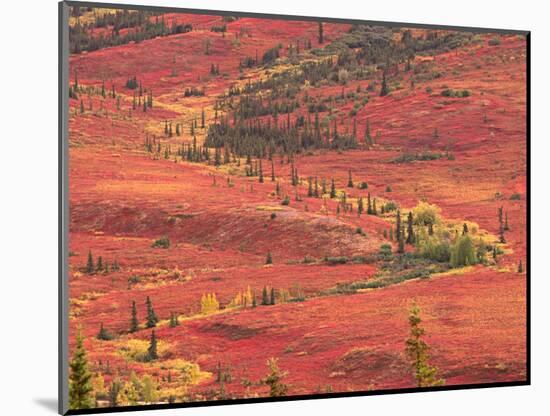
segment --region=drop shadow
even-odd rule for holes
[[[57,398],[35,398],[34,401],[35,403],[52,412],[57,414],[58,408],[58,402]]]

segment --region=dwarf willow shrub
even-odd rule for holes
[[[468,234],[457,237],[457,238],[451,249],[451,253],[450,260],[451,266],[454,268],[476,264],[477,260],[476,251],[473,241]]]
[[[155,240],[155,241],[152,245],[153,248],[162,248],[166,249],[170,247],[170,241],[168,237],[164,236],[159,239]]]
[[[426,202],[421,201],[413,209],[413,216],[415,225],[423,225],[421,226],[433,225],[439,222],[439,218],[440,208],[435,205],[430,204]]]

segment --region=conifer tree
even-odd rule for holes
[[[98,256],[96,266],[96,271],[99,272],[103,271],[104,266],[103,265],[103,261],[102,256]]]
[[[263,380],[262,378],[262,383],[270,387],[270,397],[276,397],[285,396],[289,387],[283,383],[282,380],[288,373],[280,370],[278,367],[278,363],[276,358],[270,358],[267,362],[269,369],[269,373]]]
[[[358,216],[360,216],[363,212],[363,198],[361,197],[358,198],[358,203],[357,208]]]
[[[332,199],[336,197],[336,191],[334,179],[331,179],[331,185],[330,194],[330,198]]]
[[[273,263],[272,256],[271,252],[269,250],[267,253],[266,260],[265,264],[271,264]]]
[[[205,127],[205,113],[204,108],[202,108],[201,115],[201,128],[204,129]]]
[[[466,223],[463,223],[463,226],[462,235],[464,235],[468,234],[469,230],[468,231],[468,227]]]
[[[383,74],[382,84],[381,87],[380,96],[386,96],[389,92],[386,79],[386,69],[384,69]]]
[[[518,273],[521,273],[519,274],[523,273],[523,266],[521,258],[518,265],[518,270],[517,268]]]
[[[413,244],[415,240],[414,236],[413,223],[413,216],[412,211],[409,211],[408,217],[407,220],[407,236],[406,243],[409,244]]]
[[[275,181],[275,175],[274,164],[273,160],[271,160],[271,181]]]
[[[147,351],[147,361],[152,361],[158,359],[157,344],[157,338],[154,330],[152,330],[150,341],[150,344]]]
[[[75,351],[69,365],[70,370],[69,381],[69,407],[72,409],[87,409],[92,407],[94,403],[92,395],[93,389],[91,382],[92,375],[88,368],[87,354],[83,345],[83,338],[79,329],[77,334]]]
[[[97,338],[99,340],[110,340],[114,337],[104,328],[103,322],[101,322],[100,325],[100,329],[98,333]]]
[[[155,327],[158,321],[158,319],[155,313],[149,296],[148,295],[146,299],[147,317],[146,324],[146,328],[150,328]]]
[[[414,302],[409,313],[409,317],[410,333],[409,337],[406,341],[406,352],[410,360],[414,376],[418,387],[427,387],[444,385],[445,381],[437,377],[438,368],[429,364],[429,352],[430,348],[423,339],[425,331],[421,326],[420,310]]]
[[[134,299],[132,302],[130,328],[129,332],[132,333],[137,331],[139,327],[139,324],[137,316],[137,312],[136,303]]]
[[[350,188],[353,188],[354,184],[353,186],[352,174],[350,169],[348,172],[348,182],[347,186]]]
[[[324,42],[324,37],[323,24],[324,23],[320,22],[318,24],[318,42],[319,44],[323,44]]]
[[[93,274],[95,270],[93,258],[91,250],[89,250],[87,261],[86,269],[86,273],[89,274]]]
[[[82,98],[80,101],[80,114],[83,114],[85,110],[84,109],[84,104]]]
[[[504,231],[503,212],[503,207],[501,207],[498,209],[499,229],[499,242],[503,244],[506,243],[505,237],[504,235]]]

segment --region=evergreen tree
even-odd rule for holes
[[[86,273],[89,274],[93,274],[95,270],[93,258],[91,250],[89,250],[87,261],[86,269]]]
[[[275,181],[275,176],[274,163],[272,159],[271,164],[271,181]]]
[[[358,216],[360,216],[363,212],[363,199],[364,198],[360,197],[358,199],[358,204],[357,208]]]
[[[466,223],[465,224],[464,222],[463,227],[462,235],[464,235],[468,234],[469,230],[468,231],[468,227]]]
[[[521,273],[519,274],[523,273],[523,266],[521,258],[518,265],[518,270],[517,268],[518,273]]]
[[[147,317],[146,324],[146,328],[150,328],[155,327],[158,321],[158,319],[155,313],[149,296],[148,295],[146,299]]]
[[[389,92],[386,79],[386,70],[384,70],[383,73],[382,85],[381,87],[380,96],[386,96]]]
[[[354,184],[353,186],[352,174],[350,169],[348,172],[348,182],[347,186],[350,188],[353,188]]]
[[[82,98],[80,101],[80,114],[83,114],[85,110],[84,109],[84,104]]]
[[[152,361],[158,359],[157,346],[157,340],[156,335],[154,330],[152,330],[150,341],[150,344],[147,351],[147,361]]]
[[[413,216],[412,211],[409,211],[408,217],[407,220],[407,236],[406,243],[409,244],[413,244],[415,240],[414,236],[413,223]]]
[[[94,403],[92,395],[93,389],[91,382],[92,375],[89,370],[86,352],[83,345],[83,340],[80,329],[77,334],[75,351],[74,351],[72,359],[69,364],[70,371],[69,380],[69,407],[72,409],[87,409],[92,407]]]
[[[276,397],[285,396],[289,387],[282,382],[283,379],[288,373],[280,370],[278,367],[278,363],[276,358],[270,358],[267,362],[269,369],[269,373],[263,380],[262,378],[262,383],[270,387],[270,397]]]
[[[100,324],[100,329],[97,335],[97,339],[100,340],[112,340],[113,338],[112,334],[107,331],[104,327],[102,321]]]
[[[501,206],[498,210],[499,228],[499,242],[503,244],[506,243],[504,232],[505,229],[503,219],[503,209]]]
[[[131,313],[130,328],[129,332],[131,333],[136,332],[139,328],[139,321],[138,323],[137,312],[136,303],[133,299],[132,304]]]
[[[96,265],[96,271],[99,272],[103,271],[104,268],[103,263],[102,256],[98,256],[98,257]]]
[[[319,44],[323,44],[324,42],[324,35],[323,24],[324,23],[320,22],[318,24],[318,42]]]
[[[416,382],[418,387],[427,387],[444,385],[445,380],[437,378],[438,368],[429,364],[429,347],[423,339],[425,331],[421,326],[420,310],[417,305],[413,303],[409,316],[410,333],[409,337],[406,341],[406,352],[410,360]]]
[[[334,179],[331,179],[331,185],[330,194],[330,198],[332,199],[336,197],[336,191]]]
[[[275,290],[272,286],[270,293],[270,305],[275,305],[276,303]]]
[[[205,127],[205,113],[204,108],[202,108],[201,115],[201,128],[204,129]]]
[[[273,263],[272,256],[271,252],[269,250],[266,257],[266,261],[265,264],[271,264]]]

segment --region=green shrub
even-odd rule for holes
[[[325,259],[328,264],[331,265],[345,264],[348,262],[348,258],[344,256],[339,256],[341,257],[328,257]]]
[[[168,237],[164,236],[160,238],[154,241],[154,242],[152,245],[153,248],[161,248],[166,249],[170,247],[170,241]]]
[[[510,200],[521,200],[521,194],[517,193],[514,193],[510,196]]]
[[[467,235],[457,237],[457,238],[451,249],[450,263],[453,268],[472,265],[476,264],[477,260],[476,251],[472,239]]]

